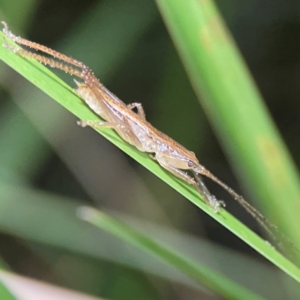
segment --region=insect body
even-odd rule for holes
[[[149,122],[146,121],[145,114],[141,104],[137,103],[126,105],[119,99],[105,88],[101,83],[97,82],[95,87],[93,84],[87,87],[87,84],[78,84],[77,93],[89,106],[92,109],[102,117],[107,122],[81,121],[77,122],[82,126],[103,127],[109,127],[115,129],[120,136],[127,142],[143,152],[154,153],[151,157],[157,161],[161,166],[176,176],[182,179],[190,184],[195,186],[198,191],[202,194],[207,204],[211,206],[214,211],[218,212],[223,202],[218,200],[210,193],[201,180],[196,181],[195,179],[182,170],[190,170],[197,174],[204,174],[205,168],[200,165],[194,153],[188,150],[178,143],[152,126]],[[131,110],[136,107],[138,110],[137,114]],[[101,99],[102,104],[99,106],[99,99]]]
[[[140,103],[134,103],[127,105],[103,86],[88,67],[76,60],[49,48],[14,35],[9,29],[6,23],[2,22],[4,26],[3,32],[9,38],[18,44],[27,46],[50,55],[57,60],[4,43],[5,47],[21,56],[32,58],[44,64],[64,71],[83,80],[83,83],[76,82],[77,86],[76,92],[96,114],[97,114],[105,121],[78,121],[79,125],[114,129],[120,136],[124,140],[135,147],[142,152],[146,152],[165,169],[177,177],[194,186],[203,197],[205,201],[215,212],[219,212],[222,206],[225,206],[223,201],[217,200],[215,196],[210,193],[203,182],[200,176],[202,175],[211,179],[221,186],[250,213],[271,236],[274,237],[273,230],[277,231],[276,226],[272,224],[243,198],[239,195],[200,164],[194,153],[190,151],[166,135],[155,128],[146,120],[143,108]],[[137,108],[137,114],[132,110]],[[187,174],[189,170],[192,174]]]

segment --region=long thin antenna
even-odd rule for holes
[[[276,235],[280,235],[281,238],[296,251],[300,254],[300,249],[284,234],[280,231],[276,225],[271,222],[255,208],[246,201],[243,196],[242,196],[237,193],[231,188],[206,169],[204,168],[201,174],[209,178],[215,182],[219,185],[225,190],[252,216],[276,243],[280,247],[282,247],[282,244]],[[198,174],[193,171],[195,178],[197,182],[201,181]]]

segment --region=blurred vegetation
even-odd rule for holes
[[[89,240],[68,217],[79,205],[90,205],[113,212],[143,220],[137,227],[197,259],[240,284],[269,299],[297,299],[294,283],[230,233],[204,214],[161,181],[139,166],[92,130],[77,128],[75,118],[34,87],[1,63],[0,131],[1,231],[0,254],[13,271],[97,296],[112,299],[189,299],[196,298],[211,299],[219,298],[173,269],[168,270],[130,246],[106,234],[98,239],[99,232],[89,233]],[[63,52],[88,64],[105,85],[127,103],[142,102],[151,123],[196,153],[203,164],[237,191],[242,191],[230,170],[223,153],[199,104],[154,2],[149,0],[69,1],[0,0],[0,19],[7,21],[14,32]],[[300,159],[298,150],[299,104],[298,44],[300,27],[298,2],[273,1],[269,4],[256,1],[231,1],[217,1],[218,6],[238,45],[264,98],[265,102],[297,165]],[[255,231],[260,231],[255,222],[220,189],[208,182],[212,192],[227,202],[227,209]],[[259,207],[258,194],[243,176],[244,194]],[[265,213],[273,216],[281,213],[264,204]],[[72,79],[64,74],[58,74],[73,87]],[[148,226],[148,222],[159,224],[160,228]],[[288,199],[282,199],[283,203],[288,203]]]

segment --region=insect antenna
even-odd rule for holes
[[[282,248],[282,244],[276,235],[278,235],[289,245],[296,251],[300,254],[300,249],[284,234],[280,231],[276,225],[272,223],[263,215],[256,209],[245,200],[244,197],[235,192],[235,191],[219,179],[206,169],[204,169],[200,174],[209,178],[215,182],[219,185],[225,190],[250,214],[267,233],[270,237],[276,244],[280,248]],[[195,178],[197,182],[201,181],[199,174],[193,171]]]

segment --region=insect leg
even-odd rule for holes
[[[144,120],[146,120],[146,118],[144,110],[141,103],[135,103],[137,102],[129,104],[127,106],[131,111],[133,108],[137,108],[137,113],[140,118]]]
[[[83,79],[86,81],[89,79],[92,81],[97,81],[89,68],[81,62],[40,44],[30,41],[15,35],[9,30],[8,25],[4,22],[0,22],[4,25],[3,32],[7,37],[16,43],[20,45],[24,45],[36,50],[46,53],[57,59],[70,64],[70,65],[60,62],[48,57],[32,52],[26,50],[9,44],[4,40],[3,46],[15,53],[23,57],[35,59],[45,65],[55,68],[60,69],[67,73]],[[76,69],[79,68],[80,70]]]
[[[277,226],[272,223],[256,209],[251,205],[240,195],[235,192],[235,191],[220,180],[209,171],[207,169],[203,168],[201,174],[209,178],[218,184],[222,187],[241,205],[265,230],[270,236],[273,240],[277,241],[277,239],[274,233],[275,232],[279,233],[278,232],[278,230]],[[195,177],[199,176],[198,174],[194,172],[195,173]],[[289,239],[284,239],[287,240]]]
[[[90,126],[93,127],[111,128],[115,129],[115,128],[119,126],[120,125],[114,125],[108,122],[102,121],[85,121],[79,120],[81,121],[77,121],[77,124],[82,127]]]
[[[194,177],[196,180],[198,184],[199,189],[202,191],[199,193],[205,197],[205,199],[208,199],[209,204],[215,212],[217,212],[219,211],[221,206],[224,207],[226,206],[225,202],[221,200],[219,200],[212,194],[210,192],[204,183],[200,176],[194,173]]]
[[[222,202],[218,201],[215,196],[212,195],[201,180],[199,183],[197,178],[197,183],[194,178],[189,175],[185,172],[170,165],[166,162],[163,156],[156,155],[155,157],[151,157],[156,160],[162,167],[177,177],[181,179],[194,186],[197,190],[203,197],[206,204],[210,206],[215,212],[219,212],[221,204],[223,206]]]
[[[82,68],[86,66],[81,62],[65,55],[38,43],[32,42],[14,34],[9,30],[7,23],[2,21],[1,23],[2,23],[4,27],[3,29],[3,33],[10,39],[16,43],[20,45],[24,45],[29,47],[33,49],[41,51],[50,55],[80,68]],[[17,47],[16,50],[18,49]]]

